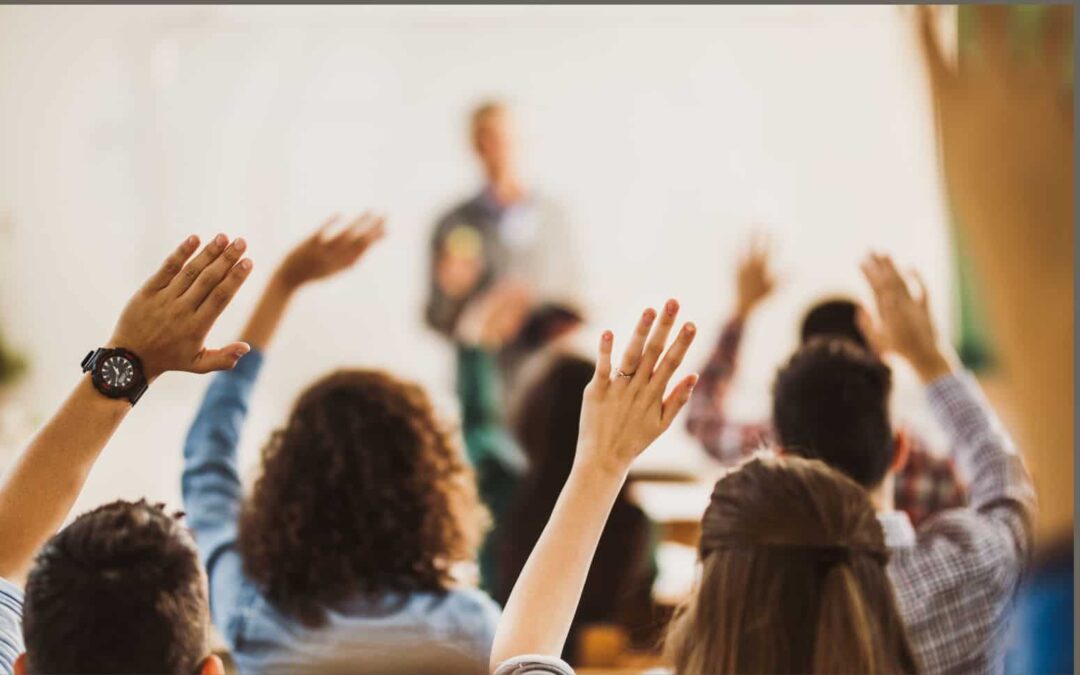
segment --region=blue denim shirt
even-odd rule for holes
[[[498,607],[484,592],[469,588],[454,589],[442,594],[422,593],[387,594],[379,598],[345,598],[339,605],[328,609],[327,624],[314,630],[277,611],[244,573],[236,542],[242,495],[236,452],[251,393],[265,357],[254,349],[231,370],[215,375],[186,439],[182,483],[184,506],[208,575],[212,620],[224,638],[241,672],[291,671],[303,664],[326,662],[341,665],[342,659],[381,660],[399,644],[413,650],[427,646],[435,653],[456,655],[485,672],[499,613]]]

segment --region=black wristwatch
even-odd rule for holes
[[[125,398],[134,406],[147,389],[148,385],[139,358],[132,352],[123,348],[100,348],[89,353],[83,360],[81,364],[83,372],[92,372],[92,381],[96,389],[109,398]]]

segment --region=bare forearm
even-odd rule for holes
[[[132,407],[125,399],[108,399],[94,389],[89,376],[84,376],[59,410],[40,430],[17,460],[0,487],[0,542],[0,576],[21,584],[38,549],[60,527],[78,496],[95,460]]]
[[[275,334],[283,316],[296,290],[297,286],[285,280],[282,274],[276,272],[271,278],[263,292],[256,307],[244,328],[240,339],[259,351],[267,349]]]
[[[593,557],[608,516],[625,479],[626,472],[576,465],[565,484],[549,521],[515,584],[502,616],[492,649],[491,661],[492,671],[506,659],[525,654],[560,656],[577,607]]]

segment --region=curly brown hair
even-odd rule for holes
[[[340,370],[314,383],[297,399],[286,427],[275,431],[263,451],[263,471],[240,514],[238,543],[245,571],[277,609],[313,628],[325,622],[325,608],[359,594],[447,590],[451,584],[451,566],[473,558],[487,517],[478,500],[472,470],[448,432],[439,425],[428,397],[420,387],[400,381],[385,373],[367,370]]]

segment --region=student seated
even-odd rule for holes
[[[294,249],[275,271],[242,335],[253,349],[232,371],[212,382],[189,433],[184,449],[183,498],[208,576],[212,616],[242,672],[291,671],[336,659],[381,658],[395,650],[452,648],[483,670],[499,613],[492,599],[456,579],[461,564],[473,564],[484,518],[477,499],[474,478],[462,452],[437,420],[424,390],[381,372],[353,369],[337,371],[317,381],[299,396],[284,426],[272,434],[263,452],[261,473],[248,500],[242,499],[236,451],[249,400],[274,332],[295,292],[306,284],[350,268],[382,233],[382,221],[363,217],[337,233],[321,229]]]
[[[866,494],[858,485],[819,462],[794,457],[754,458],[718,481],[703,519],[699,550],[703,567],[698,587],[671,625],[664,650],[678,673],[911,673],[917,670],[886,570],[888,554],[882,531]]]
[[[1001,672],[1012,600],[1031,550],[1034,491],[1022,459],[971,375],[959,371],[952,356],[939,344],[925,293],[913,294],[889,257],[870,255],[862,269],[873,290],[884,335],[894,352],[910,363],[924,384],[931,409],[950,440],[956,462],[969,481],[970,499],[967,507],[942,511],[914,529],[907,515],[893,507],[894,481],[907,449],[904,436],[893,431],[889,418],[890,370],[874,353],[842,339],[812,341],[799,350],[777,376],[774,392],[774,418],[782,452],[820,459],[860,483],[869,492],[893,554],[888,570],[896,589],[898,604],[919,662],[927,672]]]
[[[231,368],[249,350],[245,343],[234,343],[217,350],[204,347],[206,334],[250,273],[251,260],[241,260],[246,242],[219,235],[191,261],[200,241],[190,236],[128,302],[107,344],[83,360],[84,374],[69,397],[30,442],[0,485],[0,630],[0,672],[62,673],[222,673],[222,664],[208,649],[209,621],[206,581],[191,538],[177,520],[145,502],[116,502],[92,510],[56,534],[79,493],[99,453],[147,388],[165,371],[207,372]],[[25,595],[18,586],[26,579]]]
[[[755,241],[740,261],[736,274],[736,305],[733,313],[724,324],[717,344],[701,372],[701,381],[691,402],[687,417],[687,429],[711,456],[727,464],[736,464],[759,449],[776,444],[775,420],[737,422],[728,416],[728,397],[736,372],[743,329],[761,303],[771,295],[775,282],[770,266],[768,249],[763,241]],[[957,478],[952,459],[935,455],[920,436],[909,429],[901,429],[907,449],[905,463],[899,467],[894,479],[895,508],[906,512],[916,526],[932,515],[944,509],[960,507],[966,503],[965,491]],[[851,299],[831,298],[817,303],[805,314],[800,327],[800,342],[804,344],[821,336],[843,337],[877,353],[887,352],[865,309]]]
[[[177,518],[144,501],[134,502],[116,501],[83,514],[47,542],[38,555],[27,581],[23,608],[23,630],[26,652],[15,664],[15,673],[199,673],[207,675],[224,673],[220,659],[209,652],[210,630],[206,578],[190,535]]]
[[[505,411],[512,407],[518,391],[527,388],[530,372],[534,363],[559,350],[558,345],[581,324],[582,318],[574,308],[547,302],[531,310],[515,337],[507,338],[505,332],[517,324],[505,319],[506,306],[517,303],[519,299],[498,289],[468,311],[483,311],[482,320],[470,321],[475,327],[471,334],[466,332],[456,347],[456,387],[461,407],[462,432],[468,457],[476,475],[480,497],[491,516],[492,524],[482,545],[479,556],[481,587],[495,595],[501,586],[498,577],[501,526],[512,503],[528,461],[507,426]]]
[[[511,427],[529,461],[528,468],[516,492],[513,503],[503,520],[498,539],[501,544],[499,575],[500,587],[495,599],[505,602],[552,512],[560,492],[570,474],[575,454],[583,393],[593,375],[595,364],[564,352],[553,359],[524,394]],[[651,524],[646,515],[630,501],[624,489],[616,498],[597,549],[595,564],[587,579],[567,644],[566,657],[571,661],[579,659],[578,630],[589,623],[614,623],[624,628],[639,647],[648,648],[655,644],[657,618],[654,614],[651,593],[656,570],[653,558]]]
[[[698,590],[674,623],[666,648],[679,671],[688,674],[742,672],[910,672],[916,670],[884,567],[889,553],[865,490],[820,463],[795,458],[750,461],[719,480],[702,522],[703,575]],[[646,311],[615,375],[611,378],[611,334],[603,335],[595,375],[584,396],[581,427],[574,465],[551,518],[511,594],[496,636],[490,666],[498,675],[572,673],[570,667],[558,659],[610,509],[621,490],[631,462],[668,427],[690,396],[695,377],[686,378],[665,398],[665,388],[695,334],[693,324],[687,324],[654,371],[678,308],[671,304],[650,336],[653,313]]]

